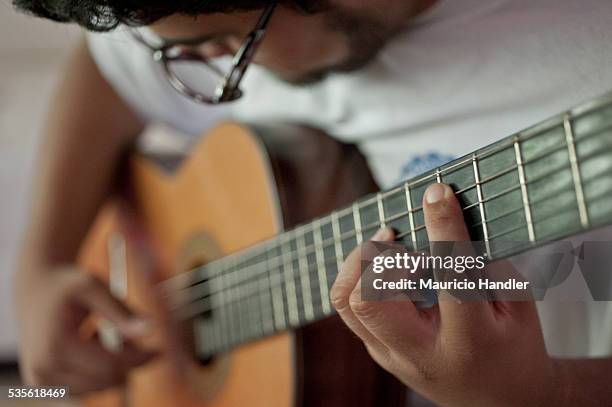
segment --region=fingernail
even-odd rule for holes
[[[388,240],[390,237],[391,230],[387,227],[385,227],[380,229],[372,236],[371,240],[377,241],[382,240]]]
[[[434,204],[443,200],[450,189],[449,187],[443,184],[434,184],[429,186],[426,192],[426,202],[429,204]]]

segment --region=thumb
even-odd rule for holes
[[[131,338],[137,338],[146,335],[150,332],[150,324],[147,320],[136,315],[123,303],[114,297],[103,283],[92,277],[86,285],[79,290],[75,298],[82,305],[89,310],[98,314],[112,323],[119,331],[124,336]]]

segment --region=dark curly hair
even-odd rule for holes
[[[13,5],[19,10],[32,15],[66,23],[76,23],[92,31],[109,31],[121,24],[133,26],[147,25],[173,14],[180,14],[193,16],[218,12],[229,12],[255,10],[263,7],[271,2],[270,0],[128,0],[13,0]],[[305,12],[314,12],[319,11],[324,0],[286,0],[282,2],[292,5]]]

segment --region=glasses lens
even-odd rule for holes
[[[229,71],[229,67],[231,64],[231,59],[205,62],[199,60],[176,60],[168,61],[167,65],[170,72],[174,79],[179,81],[188,93],[195,93],[204,96],[209,99],[213,99],[216,94],[216,90],[224,80],[225,73]]]

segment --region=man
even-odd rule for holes
[[[606,91],[612,84],[610,38],[612,34],[612,4],[602,0],[571,1],[389,0],[287,0],[274,6],[265,1],[238,0],[125,2],[117,0],[46,1],[14,0],[19,9],[59,21],[76,22],[93,31],[112,31],[106,34],[92,34],[72,58],[50,114],[44,162],[22,267],[17,280],[22,339],[21,358],[26,380],[40,384],[68,384],[79,393],[119,383],[127,371],[154,356],[136,348],[127,348],[117,356],[106,352],[97,344],[77,341],[77,326],[86,312],[97,311],[115,323],[127,337],[139,336],[147,325],[109,295],[105,288],[73,267],[78,247],[99,205],[106,196],[120,152],[151,122],[161,122],[191,136],[198,135],[219,119],[231,118],[250,121],[294,121],[319,127],[340,140],[357,143],[368,158],[372,170],[383,187],[447,161]],[[558,335],[576,336],[581,323],[598,336],[595,306],[586,307],[559,326],[554,319],[541,319],[548,353],[532,303],[517,305],[502,322],[485,304],[440,306],[441,320],[458,329],[439,329],[420,320],[408,303],[398,310],[394,304],[361,302],[354,292],[358,262],[354,253],[348,260],[331,295],[342,317],[364,342],[375,359],[409,385],[438,402],[449,405],[536,404],[611,404],[612,398],[603,380],[612,370],[611,359],[563,361],[548,355],[609,356],[609,340],[565,342]],[[437,240],[464,240],[466,230],[454,200],[443,186],[430,190],[425,203],[429,236]],[[216,63],[216,68],[176,61],[181,54]],[[242,52],[238,65],[222,57]],[[420,324],[418,330],[408,332],[405,325]],[[387,230],[376,238],[392,239]],[[242,78],[251,56],[253,64]],[[518,349],[508,352],[516,338]]]

